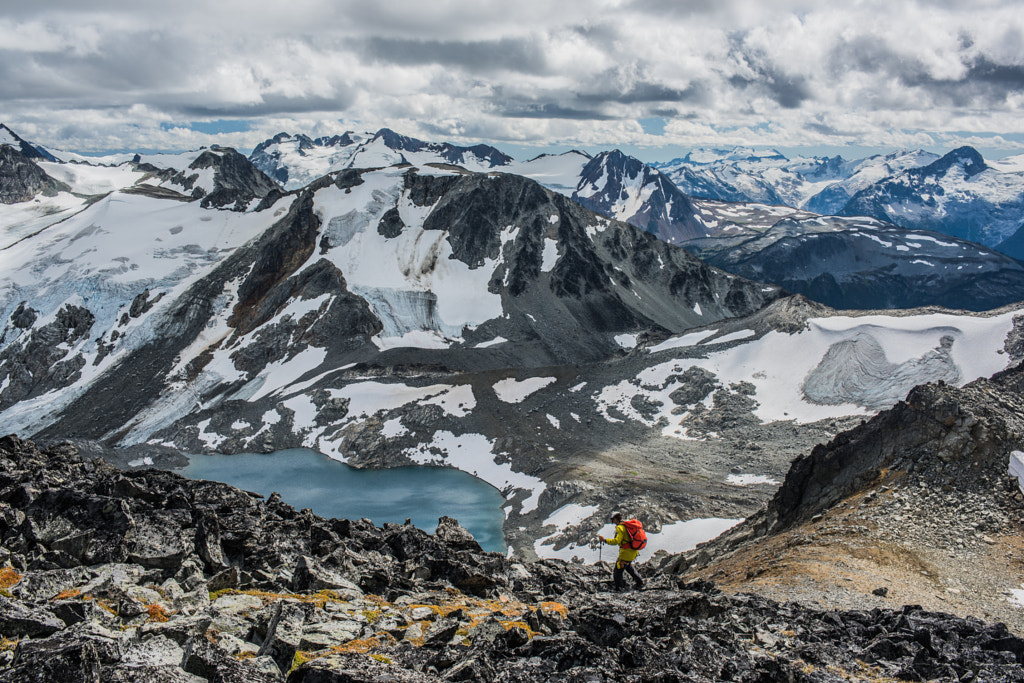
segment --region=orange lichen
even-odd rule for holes
[[[17,573],[11,566],[0,568],[0,590],[4,590],[8,589],[20,581],[23,575]]]
[[[381,640],[377,637],[369,637],[371,638],[358,639],[350,641],[341,645],[331,647],[330,650],[335,653],[353,653],[366,654],[382,645]]]
[[[118,616],[117,610],[110,601],[92,596],[93,595],[85,595],[81,598],[86,601],[92,601],[100,607],[114,616]]]
[[[53,601],[68,599],[74,598],[80,596],[81,592],[79,589],[68,589],[63,591],[62,591],[51,598],[52,602]]]
[[[149,616],[149,622],[163,623],[169,621],[169,615],[162,605],[158,604],[151,604],[146,606],[146,609]]]
[[[313,652],[300,650],[295,653],[290,671],[293,671],[307,662],[334,654],[365,654],[374,659],[391,665],[391,660],[382,655],[372,653],[371,651],[380,647],[395,644],[395,640],[390,634],[382,633],[369,638],[359,639],[323,650]]]
[[[252,589],[243,590],[233,589],[224,589],[210,593],[210,600],[214,602],[217,598],[227,595],[247,595],[259,598],[265,606],[286,599],[315,604],[322,608],[329,602],[347,602],[347,600],[335,591],[325,590],[309,595],[286,593],[287,594],[269,592]]]
[[[546,613],[549,612],[554,612],[558,614],[563,618],[567,618],[568,614],[568,610],[565,606],[557,602],[550,601],[541,603],[541,610]]]
[[[535,634],[526,623],[522,621],[514,620],[508,621],[501,621],[499,622],[507,631],[513,628],[520,628],[528,632],[531,637]]]

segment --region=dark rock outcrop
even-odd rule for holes
[[[261,199],[278,190],[277,185],[244,156],[230,148],[217,148],[212,151],[207,151],[202,154],[190,165],[190,169],[196,170],[213,169],[215,188],[201,199],[201,205],[205,208],[232,208],[236,210],[246,210],[256,199]]]
[[[18,402],[73,383],[78,380],[86,362],[82,354],[72,352],[78,343],[89,336],[95,318],[87,308],[65,303],[52,321],[37,328],[32,327],[37,319],[37,313],[23,303],[10,318],[13,327],[27,330],[24,334],[0,351],[0,380],[4,387],[0,394],[0,409],[4,409]]]
[[[40,167],[20,151],[9,145],[0,145],[0,203],[11,204],[29,201],[40,194],[53,196],[62,191],[71,191],[67,185],[51,177]]]
[[[151,172],[157,180],[172,185],[174,189],[144,183],[131,188],[132,192],[189,200],[198,200],[203,208],[215,208],[242,211],[265,208],[266,203],[260,200],[281,196],[281,190],[274,181],[233,148],[215,146],[198,155],[186,170],[159,169],[151,165],[134,162],[139,170]],[[201,181],[204,171],[212,171],[212,181],[205,187]]]

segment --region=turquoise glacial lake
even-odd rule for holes
[[[321,517],[353,519],[370,518],[378,527],[387,522],[402,523],[411,518],[415,526],[433,534],[440,516],[453,517],[469,530],[485,551],[506,552],[502,528],[504,513],[500,507],[504,500],[500,493],[490,485],[460,470],[429,467],[408,467],[379,470],[356,469],[308,449],[290,449],[268,454],[192,455],[188,466],[178,472],[191,479],[213,480],[267,496],[274,492],[279,493],[283,501],[297,509],[308,508]]]

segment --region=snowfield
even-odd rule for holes
[[[444,465],[465,471],[497,488],[508,500],[518,491],[526,491],[529,495],[522,501],[520,513],[526,514],[536,509],[540,496],[547,486],[541,479],[514,471],[508,462],[497,463],[493,441],[480,434],[470,434],[456,435],[451,432],[442,431],[435,433],[432,441],[402,452],[419,465]]]
[[[697,358],[684,358],[653,364],[635,378],[602,388],[596,398],[598,409],[610,423],[622,421],[619,415],[651,426],[665,420],[664,435],[687,439],[685,417],[671,414],[676,405],[669,396],[683,385],[677,376],[693,366],[711,372],[723,386],[747,381],[755,387],[756,416],[764,422],[787,420],[803,423],[844,416],[870,414],[905,397],[910,388],[929,379],[938,370],[943,378],[955,377],[959,385],[1004,369],[1011,359],[1001,351],[1018,311],[991,317],[977,317],[936,314],[903,317],[877,316],[840,316],[808,320],[808,329],[793,335],[773,331],[756,340]],[[823,367],[831,349],[864,339],[880,357],[873,360],[890,371],[888,375],[868,377],[856,401],[845,401],[834,391],[831,402],[809,400],[806,382],[815,370]],[[650,348],[653,355],[699,344],[708,337],[706,332],[689,333]],[[845,364],[834,356],[829,358],[837,385],[854,378],[857,367]],[[662,407],[656,414],[644,416],[633,405],[638,396]],[[740,331],[711,341],[746,339],[750,332]],[[947,359],[940,352],[945,336],[952,340]]]

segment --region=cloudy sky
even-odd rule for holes
[[[521,158],[543,150],[621,148],[653,161],[693,147],[770,146],[785,150],[838,151],[849,157],[861,151],[924,148],[939,152],[970,143],[992,158],[1024,152],[1024,19],[1020,0],[805,0],[312,0],[266,1],[0,0],[0,119],[23,137],[54,148],[90,153],[126,150],[181,150],[217,143],[248,150],[279,131],[317,135],[388,128],[427,140],[491,143]]]

